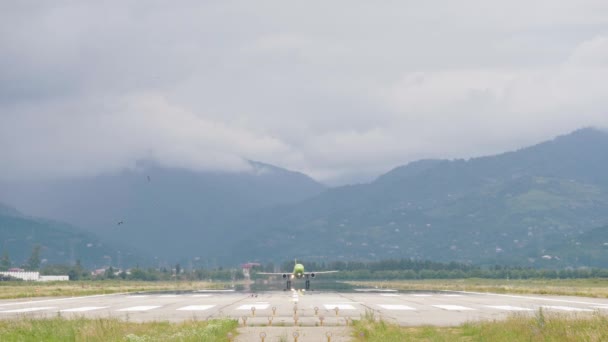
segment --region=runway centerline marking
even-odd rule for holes
[[[382,304],[378,304],[378,306],[384,309],[389,310],[405,310],[414,311],[417,310],[413,308],[405,305],[396,305]]]
[[[533,309],[520,307],[507,305],[499,305],[495,306],[489,305],[485,305],[486,307],[503,310],[508,311],[533,311]]]
[[[475,309],[467,307],[456,305],[433,305],[431,306],[450,311],[468,311],[475,310]]]
[[[46,310],[53,309],[56,307],[32,307],[30,308],[16,309],[4,311],[1,311],[0,313],[19,313],[32,312]]]
[[[162,306],[133,306],[135,307],[130,307],[122,309],[116,310],[119,311],[130,311],[128,312],[135,311],[146,311],[154,309],[161,307]]]
[[[100,307],[96,307],[93,306],[89,307],[83,307],[75,308],[60,310],[60,312],[83,312],[97,310],[101,309],[108,308],[108,306]]]
[[[175,310],[182,311],[202,311],[207,310],[211,308],[215,307],[215,305],[189,305],[191,306],[182,307]]]

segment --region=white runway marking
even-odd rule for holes
[[[192,306],[181,307],[183,308],[179,308],[176,310],[183,311],[203,311],[214,307],[216,305],[190,305]]]
[[[513,306],[507,305],[498,306],[494,306],[486,305],[486,307],[492,308],[509,311],[533,311],[533,309],[526,308]]]
[[[103,306],[105,307],[84,307],[68,309],[60,310],[60,312],[83,312],[90,311],[107,308],[107,306]]]
[[[159,298],[173,298],[178,297],[177,295],[160,295]]]
[[[562,306],[542,306],[542,308],[549,309],[559,310],[566,311],[585,312],[590,312],[594,310],[589,309],[578,308],[574,307]]]
[[[416,309],[413,308],[405,305],[389,305],[379,304],[378,306],[382,307],[383,309],[390,310],[411,310],[415,311]]]
[[[242,305],[237,308],[237,310],[250,310],[253,308],[255,308],[257,310],[263,310],[268,308],[269,306],[269,304],[245,304],[247,305]]]
[[[454,294],[445,294],[441,296],[445,297],[462,297],[462,295]]]
[[[34,307],[30,308],[27,308],[10,310],[6,311],[1,311],[1,313],[18,313],[33,312],[38,311],[47,310],[55,308],[56,307]]]
[[[83,296],[75,297],[59,298],[40,300],[36,301],[18,302],[14,302],[5,304],[1,304],[0,307],[7,306],[19,305],[28,304],[33,304],[47,302],[62,301],[78,299],[84,299],[100,297],[118,296],[126,294],[127,293],[116,293],[114,294],[105,294],[97,295]]]
[[[399,294],[383,293],[384,294],[380,294],[380,296],[389,297],[397,297],[401,296]]]
[[[132,299],[141,298],[146,298],[151,296],[147,295],[129,295],[131,296],[127,296],[127,298],[134,298]]]
[[[414,294],[411,296],[418,297],[430,297],[433,295],[429,294]]]
[[[325,304],[324,307],[328,310],[333,310],[337,307],[340,310],[355,310],[355,307],[351,306],[353,305],[345,304]]]
[[[211,295],[209,294],[196,294],[191,297],[211,297]]]
[[[579,301],[566,300],[562,299],[548,298],[517,295],[498,294],[494,293],[473,292],[471,291],[456,291],[458,292],[467,294],[471,294],[489,296],[498,296],[510,298],[514,298],[532,300],[536,300],[549,301],[566,303],[579,304],[598,305],[598,303]]]
[[[433,306],[442,309],[450,311],[465,311],[476,310],[472,308],[455,305],[431,305]]]
[[[116,310],[119,311],[130,311],[128,312],[135,311],[146,311],[161,307],[162,306],[133,306],[135,307],[130,307],[122,309]]]

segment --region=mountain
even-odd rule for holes
[[[398,167],[369,183],[327,189],[307,176],[253,161],[249,173],[203,172],[164,167],[150,163],[140,163],[135,169],[88,178],[30,184],[0,184],[1,199],[32,214],[67,222],[86,229],[112,241],[144,251],[154,262],[183,260],[204,265],[235,263],[249,260],[278,261],[295,257],[312,261],[357,260],[375,260],[389,258],[410,258],[467,262],[478,264],[508,264],[549,267],[606,265],[608,258],[608,176],[608,133],[590,127],[529,147],[499,155],[463,160],[422,160]]]
[[[310,260],[412,258],[492,264],[510,264],[555,266],[588,265],[590,261],[571,257],[546,259],[548,253],[573,253],[566,241],[580,242],[592,231],[608,224],[608,133],[589,128],[520,150],[499,155],[465,160],[423,160],[396,168],[371,183],[331,189],[298,204],[261,212],[247,218],[239,226],[247,225],[249,233],[233,249],[245,255],[255,255],[262,259],[280,259],[296,256]],[[608,261],[608,248],[594,255],[597,264]]]
[[[120,253],[116,246],[112,246],[103,242],[97,237],[90,233],[83,232],[67,224],[37,218],[27,217],[16,210],[0,203],[0,237],[2,253],[7,252],[15,267],[25,264],[35,246],[41,246],[40,257],[47,264],[72,264],[78,260],[86,267],[100,267],[108,264],[112,255],[120,258],[124,257],[124,262],[132,262],[138,259],[133,255],[128,255],[128,253],[121,257]]]
[[[202,255],[211,255],[210,251],[225,247],[232,237],[224,235],[225,227],[242,215],[279,205],[293,204],[314,196],[325,190],[324,186],[305,175],[258,162],[250,162],[250,170],[243,172],[204,172],[165,167],[149,162],[140,162],[135,169],[87,178],[16,184],[0,184],[0,192],[3,200],[36,215],[70,223],[94,233],[110,241],[132,246],[147,254],[152,259],[164,260],[189,259]]]

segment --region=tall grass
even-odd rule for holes
[[[180,323],[156,322],[134,323],[111,318],[95,319],[65,319],[57,317],[52,319],[34,319],[0,320],[0,341],[12,342],[47,341],[53,342],[74,341],[89,341],[93,342],[110,341],[150,342],[155,341],[225,341],[228,333],[234,332],[238,324],[236,320],[188,321]]]
[[[570,315],[548,314],[539,309],[535,316],[515,315],[500,321],[486,321],[466,323],[456,327],[436,327],[432,326],[414,327],[402,327],[381,321],[362,319],[354,323],[354,336],[356,341],[380,341],[384,342],[417,341],[506,341],[564,341],[568,342],[589,341],[608,341],[608,317],[598,312],[591,315]]]

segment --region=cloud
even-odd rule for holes
[[[603,1],[512,1],[499,4],[478,0],[456,2],[392,2],[381,4],[347,1],[299,4],[270,1],[221,3],[190,1],[174,3],[105,2],[92,4],[63,1],[33,5],[25,3],[0,3],[0,157],[3,161],[0,179],[85,176],[130,167],[139,159],[152,159],[167,165],[206,170],[242,171],[247,168],[244,160],[253,159],[304,172],[329,183],[367,180],[400,164],[424,157],[467,157],[501,152],[530,144],[586,126],[608,126],[608,91],[602,86],[608,72],[608,5]]]

